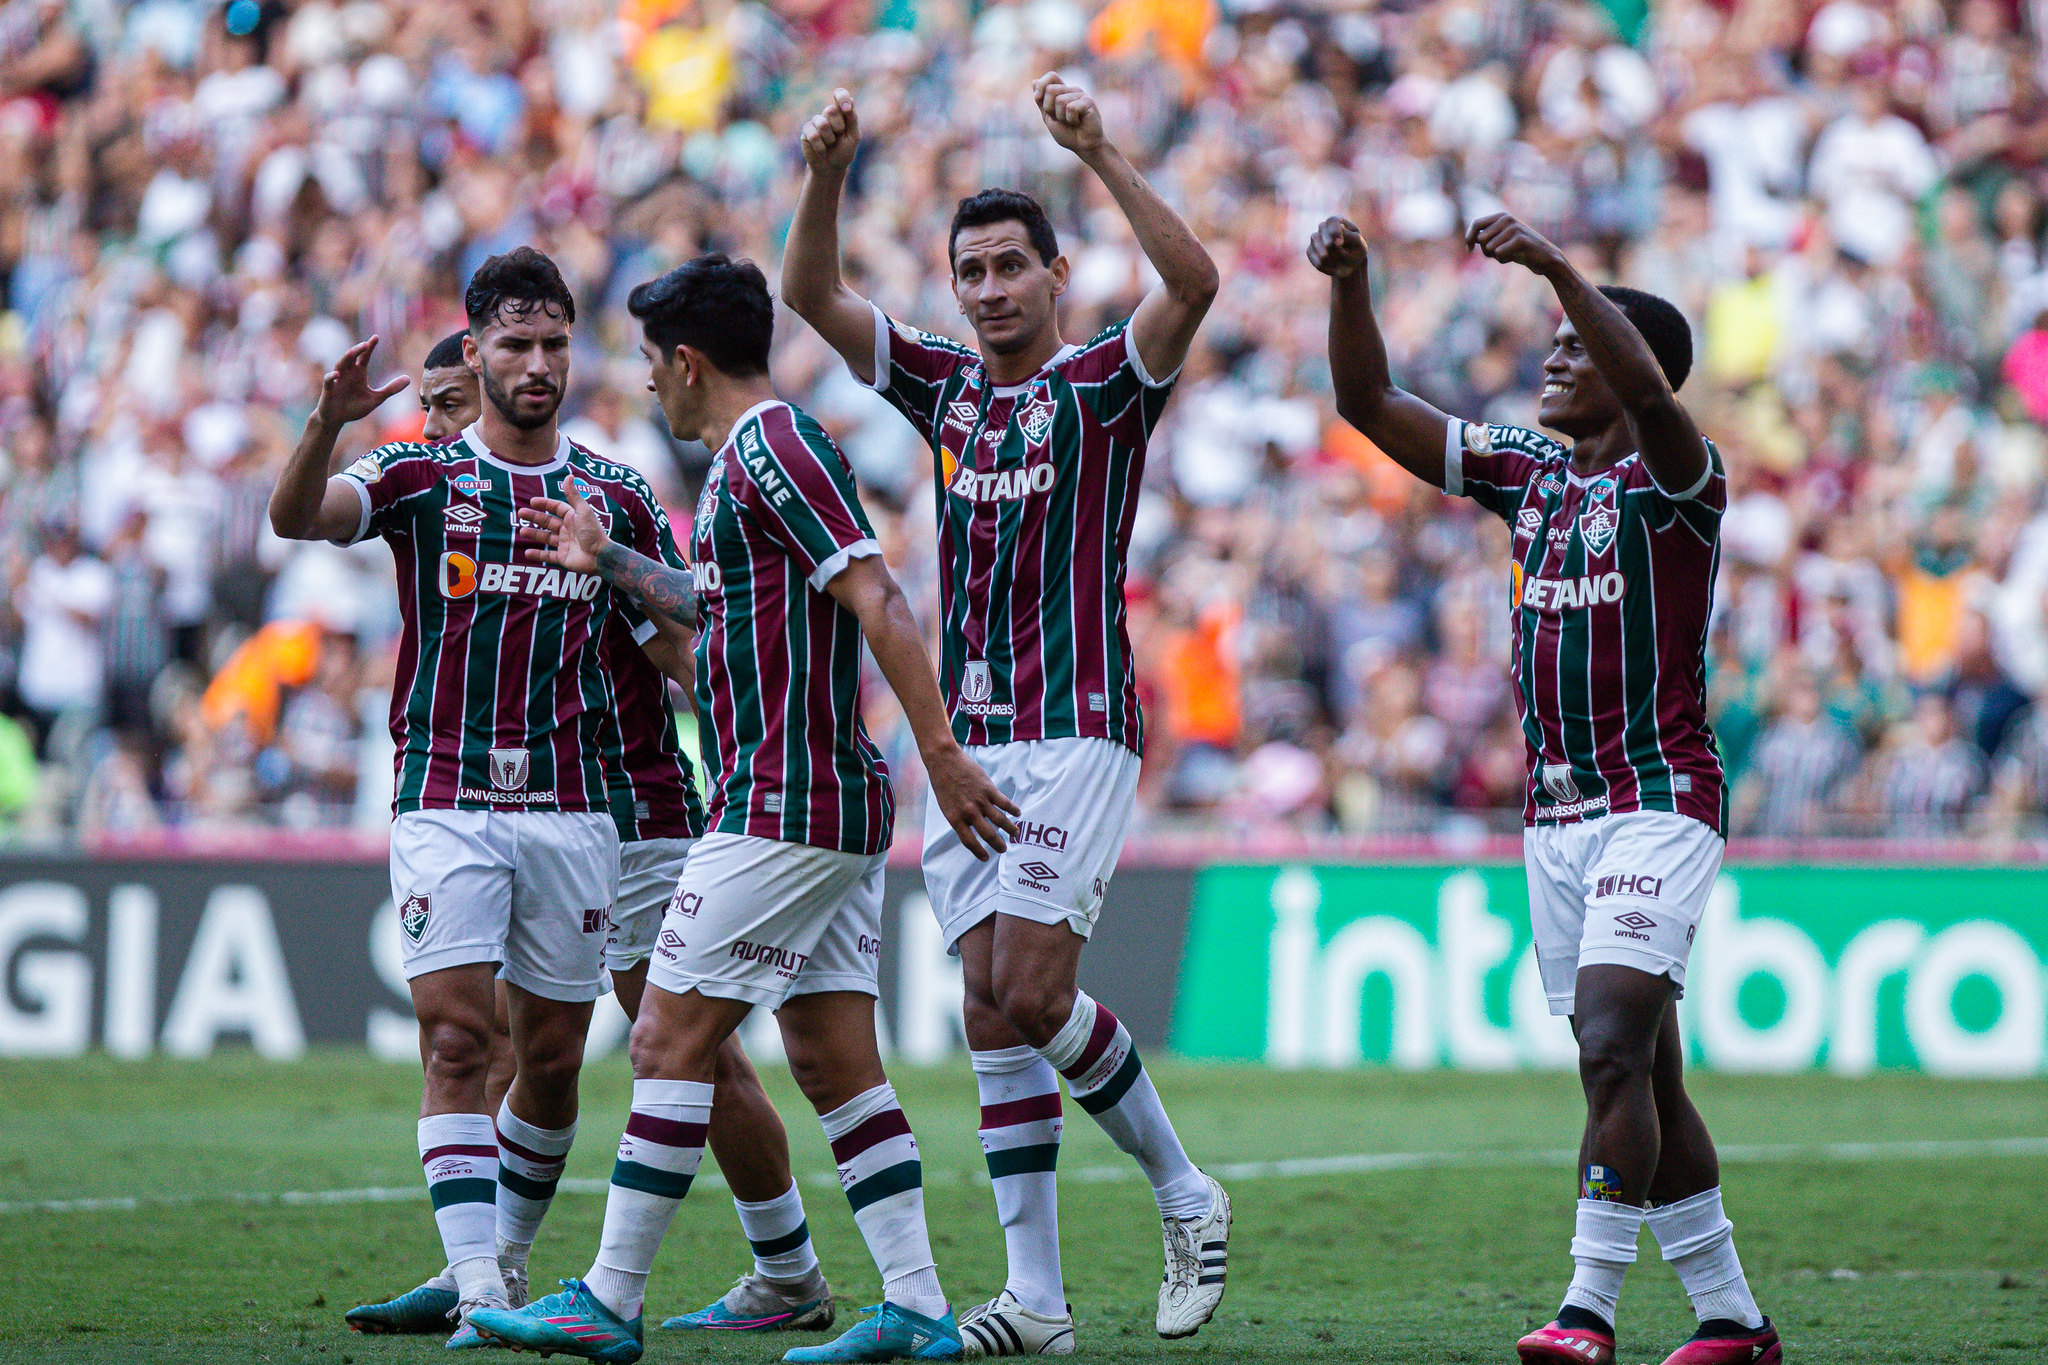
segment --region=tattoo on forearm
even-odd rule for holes
[[[607,582],[626,592],[648,609],[693,630],[698,624],[698,592],[693,578],[689,573],[669,567],[614,542],[607,545],[597,556],[599,573]]]

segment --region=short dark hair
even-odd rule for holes
[[[425,371],[454,368],[461,368],[465,365],[463,343],[468,333],[464,331],[457,331],[437,342],[427,355],[423,367]]]
[[[963,229],[1014,220],[1023,224],[1029,239],[1044,265],[1050,266],[1059,253],[1056,234],[1042,206],[1030,195],[1014,190],[993,188],[983,190],[960,201],[951,222],[948,247],[949,263],[953,261],[958,237]]]
[[[628,312],[642,324],[645,335],[666,360],[682,344],[701,351],[719,371],[738,378],[767,374],[773,331],[773,300],[762,271],[750,260],[736,260],[720,252],[699,256],[632,290],[627,299]]]
[[[573,298],[558,268],[547,255],[529,246],[522,246],[504,254],[491,256],[474,272],[465,291],[464,302],[470,332],[476,334],[504,314],[517,321],[542,311],[559,313],[565,322],[574,323],[575,313]]]
[[[1620,308],[1648,344],[1673,391],[1679,391],[1689,374],[1693,361],[1693,343],[1689,326],[1680,310],[1667,300],[1644,291],[1617,285],[1603,285],[1599,291]]]

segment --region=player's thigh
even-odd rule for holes
[[[620,844],[620,869],[617,896],[613,903],[604,951],[605,967],[615,975],[644,963],[652,953],[668,906],[678,884],[694,839],[646,839]]]
[[[499,818],[516,823],[517,855],[510,929],[507,936],[504,976],[507,984],[552,1000],[588,1002],[604,993],[603,954],[618,877],[619,857],[616,828],[608,814],[592,812],[528,812]]]
[[[703,838],[691,853],[670,904],[649,967],[648,984],[676,996],[692,991],[773,1009],[779,1007],[803,974],[815,947],[872,860],[864,856],[749,836],[715,833]]]
[[[508,933],[514,875],[514,850],[487,812],[428,810],[400,812],[393,821],[390,836],[390,876],[393,900],[398,909],[403,967],[408,980],[461,965],[502,962]]]
[[[1599,841],[1586,871],[1586,914],[1579,956],[1579,966],[1618,965],[1666,978],[1682,989],[1692,944],[1721,863],[1724,844],[1719,835],[1706,824],[1675,813],[1651,811],[1613,815],[1588,823],[1598,828]]]
[[[1582,823],[1538,824],[1525,829],[1523,843],[1534,950],[1549,1012],[1554,1015],[1570,1015],[1573,1011],[1586,905],[1584,876],[1590,842]]]
[[[999,913],[1050,925],[1063,925],[1084,940],[1091,935],[1119,858],[1134,807],[1140,769],[1139,757],[1120,745],[1092,737],[1019,742],[1002,748],[1022,750],[1021,762],[1012,766],[1020,779],[1010,794],[1019,806],[1019,835],[998,858]]]

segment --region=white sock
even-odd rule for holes
[[[948,1308],[937,1278],[926,1225],[920,1161],[916,1143],[891,1086],[885,1083],[859,1095],[820,1119],[834,1154],[840,1179],[857,1222],[884,1281],[884,1299],[925,1317],[942,1318]]]
[[[1208,1184],[1187,1156],[1125,1028],[1107,1008],[1078,991],[1069,1021],[1039,1054],[1067,1079],[1070,1093],[1122,1151],[1136,1159],[1151,1183],[1162,1217],[1181,1219],[1205,1217],[1214,1203]]]
[[[799,1188],[794,1181],[784,1194],[770,1201],[750,1203],[735,1198],[734,1203],[742,1229],[754,1252],[756,1274],[773,1281],[794,1282],[808,1278],[818,1265]]]
[[[499,1259],[524,1268],[537,1232],[554,1196],[577,1129],[574,1122],[562,1129],[547,1130],[520,1120],[510,1109],[509,1096],[502,1101],[494,1125],[499,1154],[498,1187],[496,1198],[496,1236]]]
[[[1719,1186],[1676,1203],[1649,1210],[1644,1217],[1691,1300],[1700,1321],[1732,1320],[1747,1328],[1760,1327],[1764,1319],[1749,1288],[1733,1241],[1732,1222],[1726,1217]]]
[[[635,1080],[632,1108],[611,1178],[599,1251],[585,1282],[596,1297],[622,1319],[629,1321],[640,1316],[647,1279],[667,1227],[691,1184],[703,1155],[714,1090],[708,1083],[668,1080]]]
[[[987,1163],[1006,1246],[1008,1269],[1006,1289],[1027,1311],[1063,1318],[1066,1312],[1059,1247],[1056,1164],[1063,1125],[1058,1074],[1032,1048],[1022,1047],[970,1053],[981,1103],[979,1137]]]
[[[488,1114],[450,1113],[423,1117],[417,1123],[417,1139],[422,1165],[448,1263],[446,1274],[452,1277],[462,1302],[505,1301],[505,1288],[496,1257],[495,1233],[498,1150]]]
[[[424,1287],[434,1288],[453,1292],[457,1290],[458,1286],[452,1271],[452,1266],[444,1266],[442,1271],[425,1283]]]
[[[1612,1326],[1616,1319],[1619,1298],[1627,1268],[1637,1259],[1636,1243],[1644,1218],[1643,1208],[1614,1202],[1581,1198],[1577,1203],[1576,1230],[1570,1249],[1577,1269],[1562,1304],[1590,1311]]]

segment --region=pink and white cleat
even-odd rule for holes
[[[1778,1335],[1769,1319],[1765,1318],[1760,1327],[1749,1329],[1729,1320],[1715,1320],[1702,1324],[1698,1332],[1665,1359],[1664,1365],[1781,1365],[1783,1357]]]
[[[1555,1321],[1523,1337],[1517,1344],[1518,1356],[1523,1365],[1615,1365],[1615,1347],[1613,1336],[1583,1328],[1564,1328]]]

